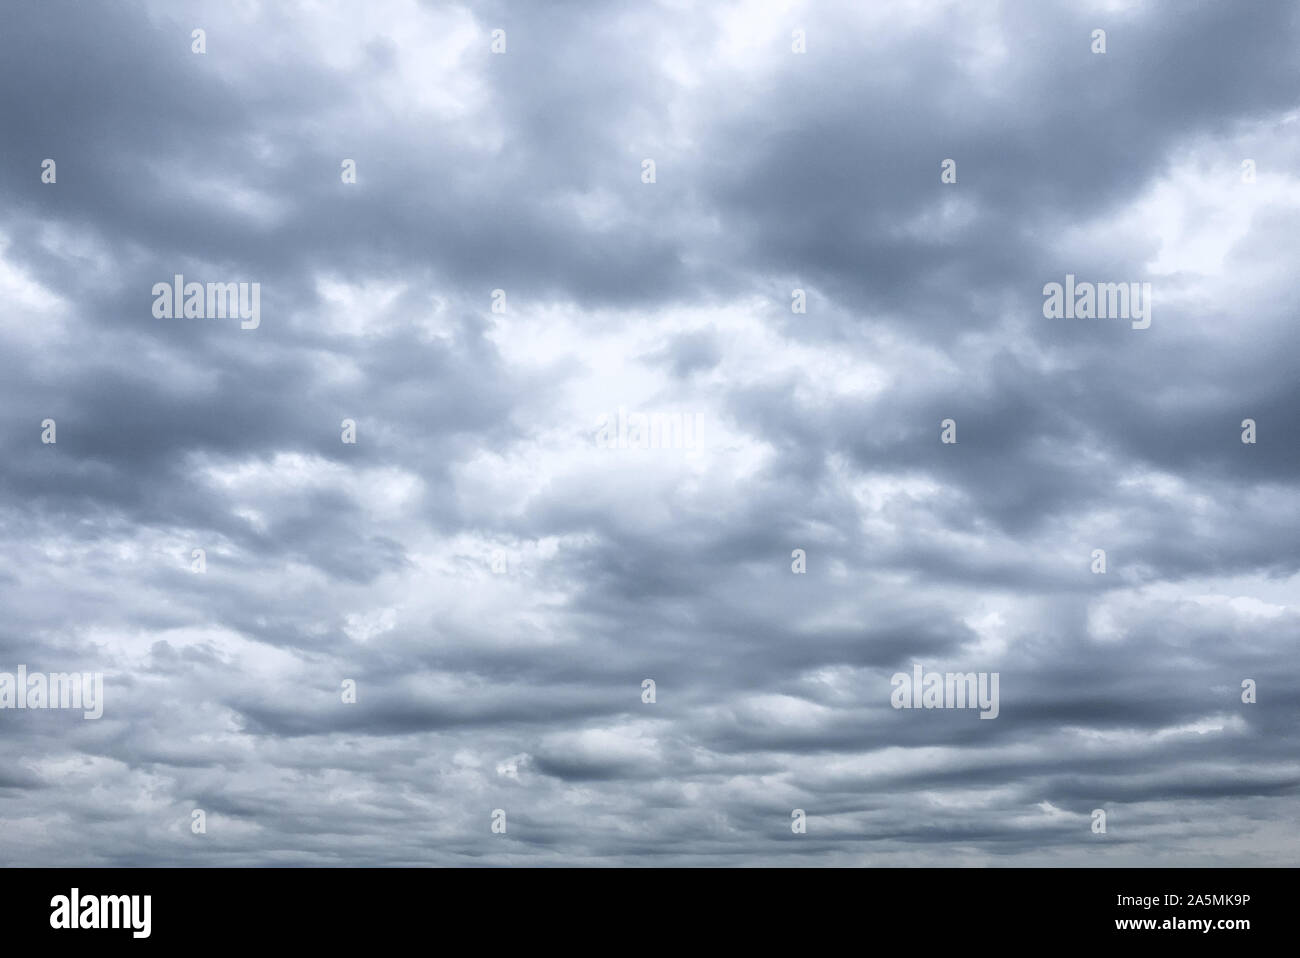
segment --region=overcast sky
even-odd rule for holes
[[[0,670],[103,672],[104,712],[0,710],[0,863],[22,865],[1296,865],[1300,775],[1300,329],[1300,8],[1289,2],[563,2],[13,2],[0,11]],[[893,709],[891,675],[922,669],[1000,674],[1000,711]],[[1153,322],[1044,317],[1044,284],[1151,283]],[[260,320],[157,318],[153,285],[185,281],[260,283]],[[600,429],[622,410],[695,423],[694,448],[605,448]]]

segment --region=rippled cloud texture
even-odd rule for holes
[[[1295,864],[1300,700],[1300,409],[1297,271],[1300,225],[1300,24],[1294,3],[778,3],[57,2],[4,3],[0,33],[0,670],[103,672],[103,718],[62,710],[0,710],[0,862],[22,865],[702,864],[967,865]],[[999,673],[1000,714],[891,707],[891,675],[924,670]],[[1044,317],[1044,285],[1087,280],[1152,284],[1152,324]],[[185,281],[259,283],[261,324],[154,316],[154,284]],[[687,425],[678,448],[639,448],[640,415]]]

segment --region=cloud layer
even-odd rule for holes
[[[17,865],[980,865],[1295,865],[1300,723],[1300,403],[1296,265],[1300,219],[1300,13],[1287,3],[546,3],[74,3],[9,4],[0,39],[0,298],[0,670],[104,672],[104,718],[57,710],[0,710],[0,861]],[[1001,714],[891,708],[891,675],[925,670],[1000,673]],[[262,323],[154,317],[151,287],[180,273],[197,282],[259,282]],[[1065,278],[1153,285],[1153,322],[1044,318],[1042,287]],[[696,426],[689,448],[640,448],[617,424],[641,413]]]

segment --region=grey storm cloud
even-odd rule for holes
[[[659,1],[655,4],[132,2],[111,4],[8,3],[0,15],[0,419],[0,672],[103,672],[104,717],[63,709],[0,709],[0,861],[13,865],[1295,865],[1300,725],[1300,390],[1295,376],[1300,174],[1300,9],[1285,3]],[[1151,283],[1153,323],[1044,317],[1044,286],[1070,274],[1094,283]],[[891,676],[925,671],[1000,674],[1000,711],[893,708]],[[179,274],[196,283],[259,283],[261,320],[158,318],[151,289]],[[639,415],[696,426],[689,441],[646,444],[625,426]]]

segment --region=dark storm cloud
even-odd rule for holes
[[[0,144],[0,449],[0,578],[5,590],[0,667],[105,672],[104,719],[57,711],[0,711],[5,861],[71,865],[50,824],[79,829],[80,864],[1294,864],[1297,784],[1297,416],[1294,239],[1300,207],[1297,12],[1290,4],[896,5],[425,5],[394,0],[362,8],[257,4],[8,5],[0,37],[5,136]],[[1069,274],[1094,282],[1152,282],[1154,322],[1044,319],[1042,287]],[[262,324],[154,318],[151,287],[179,272],[193,282],[260,282]],[[892,709],[890,677],[912,669],[1001,674],[1000,712]],[[698,416],[699,449],[599,448],[597,420],[624,412]],[[508,811],[507,835],[489,832],[491,809]],[[1240,443],[1242,418],[1258,421],[1258,444]],[[1089,831],[1094,808],[1111,816],[1106,837]],[[1107,54],[1089,52],[1093,28],[1108,29]],[[189,52],[193,28],[207,29],[208,53]],[[1239,181],[1244,157],[1259,162],[1258,183]],[[57,184],[40,182],[43,158],[58,160]],[[958,183],[939,183],[944,158],[957,160]],[[957,420],[958,443],[938,442],[945,418]],[[791,53],[791,30],[807,30],[808,53]],[[57,420],[58,443],[39,442],[44,418]],[[794,808],[808,812],[808,834],[790,832]],[[207,834],[190,833],[193,809],[207,811]],[[1089,571],[1096,548],[1107,549],[1107,575]],[[505,55],[489,53],[494,28],[509,36]]]

